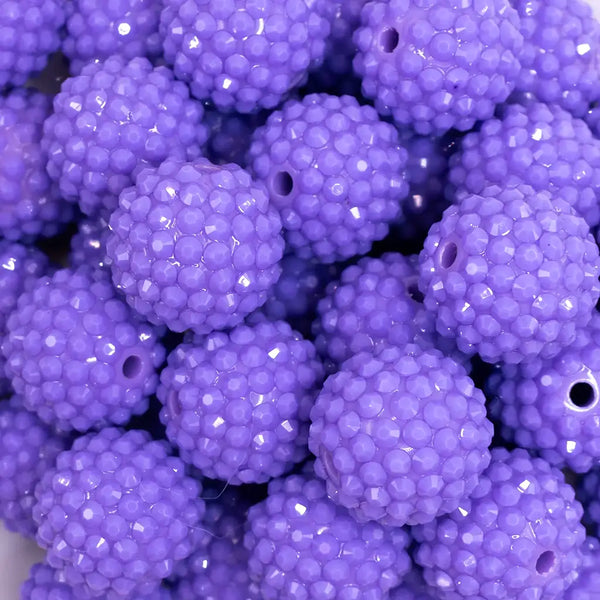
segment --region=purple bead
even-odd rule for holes
[[[56,51],[60,45],[60,31],[65,19],[63,0],[3,0],[0,18],[0,88],[10,84],[15,86],[24,84],[27,80],[45,67],[50,54]]]
[[[53,275],[40,278],[20,298],[7,323],[8,332],[2,344],[2,351],[6,359],[6,372],[27,409],[37,413],[44,422],[63,430],[84,431],[109,424],[125,424],[132,415],[144,413],[148,407],[148,397],[155,392],[158,382],[157,370],[164,358],[164,350],[158,340],[158,333],[150,326],[137,320],[123,300],[117,296],[107,273],[83,266],[75,270],[61,269]]]
[[[478,353],[485,362],[517,363],[537,357],[550,358],[574,341],[577,327],[584,327],[590,320],[600,293],[598,249],[585,222],[562,197],[543,191],[536,192],[526,184],[513,188],[490,186],[479,195],[466,195],[445,211],[442,219],[431,228],[420,256],[420,288],[424,295],[424,307],[436,315],[437,331],[445,337],[455,338],[459,349],[466,354]]]
[[[586,540],[582,550],[582,562],[577,581],[570,586],[563,596],[563,600],[600,600],[600,543],[596,538],[588,537]]]
[[[39,526],[36,540],[47,552],[47,562],[58,571],[66,583],[92,597],[113,600],[136,598],[155,592],[162,578],[170,576],[177,561],[185,560],[194,549],[192,532],[199,527],[204,511],[204,503],[199,497],[201,487],[198,482],[184,474],[184,465],[180,459],[169,455],[167,442],[152,441],[148,433],[136,430],[125,431],[115,428],[108,428],[76,439],[72,449],[58,455],[56,468],[47,472],[36,489],[37,503],[34,508],[34,517]]]
[[[137,174],[145,167],[159,166],[168,157],[183,160],[194,159],[200,155],[200,146],[207,140],[208,130],[201,122],[203,111],[201,104],[191,99],[186,84],[174,81],[172,72],[166,67],[154,67],[146,58],[135,58],[128,62],[120,56],[113,56],[102,62],[96,61],[84,67],[80,75],[67,79],[63,84],[60,92],[54,99],[54,113],[45,121],[42,147],[49,154],[48,173],[58,184],[65,199],[78,202],[85,215],[95,216],[102,212],[106,214],[116,208],[120,191],[133,184]]]
[[[492,424],[487,420],[483,393],[477,389],[463,367],[435,350],[423,350],[410,343],[403,348],[383,346],[374,353],[362,352],[345,362],[338,372],[327,379],[311,413],[309,448],[316,457],[315,472],[326,481],[329,496],[344,507],[359,521],[375,520],[385,525],[398,526],[426,523],[440,515],[453,511],[473,490],[490,459],[488,449],[493,433]]]
[[[574,497],[574,491],[564,480],[562,473],[539,458],[532,459],[525,450],[519,449],[510,452],[500,447],[492,451],[492,461],[471,497],[450,514],[428,524],[413,528],[413,534],[419,544],[415,559],[424,569],[425,581],[438,589],[436,597],[446,600],[497,600],[501,599],[527,600],[535,598],[549,600],[562,599],[564,590],[576,579],[581,560],[580,550],[586,534],[579,521],[582,515],[581,505]]]
[[[318,12],[314,2],[310,0],[288,0],[284,2],[269,2],[249,0],[165,0],[160,22],[165,60],[172,65],[177,78],[188,83],[193,95],[202,100],[208,100],[220,110],[247,113],[256,112],[263,108],[273,109],[291,90],[305,83],[309,69],[321,65],[325,49],[325,42],[330,30],[328,21]]]
[[[71,249],[69,256],[69,265],[74,268],[85,265],[101,268],[108,268],[109,264],[106,258],[106,243],[110,233],[107,222],[104,218],[100,217],[94,220],[88,219],[80,221],[78,225],[78,230],[72,238],[70,243]]]
[[[265,482],[286,472],[307,456],[309,414],[323,378],[323,369],[312,343],[304,339],[285,322],[264,321],[251,326],[241,325],[226,333],[219,332],[182,344],[169,356],[168,367],[163,370],[157,395],[162,404],[161,419],[166,426],[167,437],[178,449],[182,459],[198,468],[204,476],[226,481],[232,484]]]
[[[320,262],[330,263],[368,252],[373,241],[383,239],[388,231],[388,225],[401,214],[400,203],[408,193],[404,170],[408,154],[399,144],[398,134],[393,126],[380,120],[372,106],[359,106],[356,99],[350,96],[337,97],[324,94],[311,94],[301,101],[291,100],[269,117],[265,126],[255,132],[249,154],[249,162],[255,175],[266,184],[273,204],[281,213],[288,246],[302,258],[317,258]]]
[[[451,158],[450,182],[461,191],[478,194],[489,185],[511,187],[525,183],[538,191],[547,190],[557,194],[572,205],[592,228],[600,222],[600,140],[595,139],[586,124],[557,106],[549,106],[535,101],[523,105],[509,105],[503,111],[501,117],[485,121],[478,132],[469,133],[463,140],[460,151]]]
[[[184,573],[174,587],[174,599],[180,600],[249,600],[248,552],[243,544],[244,527],[248,506],[242,495],[234,488],[229,487],[222,492],[215,489],[210,491],[215,495],[210,498],[205,488],[204,495],[206,503],[206,510],[203,521],[204,526],[211,534],[204,537],[204,543],[182,565]]]
[[[524,37],[524,45],[519,57],[522,67],[516,82],[516,89],[533,95],[543,102],[557,103],[579,118],[584,115],[592,101],[600,99],[600,25],[592,15],[590,2],[583,0],[510,0],[521,18],[521,32]]]
[[[244,543],[250,553],[249,570],[256,598],[263,600],[344,600],[354,599],[383,600],[388,599],[388,591],[398,585],[410,568],[410,560],[405,549],[409,540],[405,530],[398,528],[385,528],[375,523],[358,524],[345,509],[328,500],[324,484],[311,476],[293,475],[270,483],[268,498],[250,509]]]
[[[25,291],[29,291],[37,279],[48,271],[48,260],[46,256],[36,249],[26,247],[16,243],[5,240],[0,240],[0,341],[7,335],[7,321],[10,314],[16,307],[18,298]],[[8,393],[10,389],[10,383],[4,373],[5,364],[4,357],[0,352],[0,394]]]
[[[44,121],[51,111],[51,98],[38,92],[16,89],[0,99],[0,235],[11,240],[30,239],[39,236],[52,236],[59,232],[66,223],[73,219],[74,213],[73,208],[61,199],[56,185],[52,183],[46,171],[47,156],[40,146]]]
[[[54,467],[56,456],[67,447],[67,439],[53,432],[33,414],[23,408],[17,398],[0,402],[0,518],[8,529],[32,538],[37,530],[32,515],[32,508],[35,502],[33,491],[45,472]]]
[[[390,592],[390,600],[437,600],[438,597],[435,594],[435,589],[429,586],[424,582],[422,574],[417,568],[413,568],[405,577],[401,585]]]
[[[111,232],[107,245],[114,283],[125,295],[129,304],[140,314],[154,324],[166,324],[172,331],[184,331],[189,328],[200,334],[235,326],[266,301],[268,292],[280,275],[279,263],[284,249],[279,215],[270,205],[263,187],[254,183],[248,173],[234,164],[215,166],[204,158],[191,163],[167,160],[157,169],[148,169],[141,172],[135,186],[125,190],[120,199],[120,206],[113,214],[110,221]]]
[[[112,55],[118,55],[127,60],[140,57],[158,58],[162,53],[162,44],[158,31],[160,14],[162,7],[162,0],[77,0],[68,4],[66,26],[67,32],[62,44],[62,51],[70,60],[70,73],[79,75],[84,65],[93,60],[99,59],[103,60]]]
[[[362,79],[362,91],[366,97],[374,99],[378,113],[392,116],[398,124],[411,126],[419,135],[442,134],[453,128],[463,131],[471,129],[477,120],[491,118],[497,104],[504,102],[512,91],[520,68],[518,56],[524,40],[519,32],[519,17],[507,0],[482,0],[463,2],[452,0],[379,0],[365,4],[361,16],[362,24],[353,36],[358,49],[353,68]]]
[[[517,365],[505,365],[492,375],[488,384],[490,392],[494,395],[491,412],[500,421],[503,437],[522,447],[538,452],[543,459],[560,468],[567,466],[576,472],[583,473],[600,462],[600,314],[595,313],[587,327],[578,330],[575,342],[553,359],[536,358]]]

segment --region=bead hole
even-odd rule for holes
[[[136,378],[140,374],[142,370],[142,361],[140,357],[136,355],[131,355],[123,362],[122,371],[125,378],[130,379]]]
[[[291,175],[286,171],[281,171],[276,174],[274,178],[273,185],[273,189],[276,194],[282,196],[288,196],[292,192],[294,184]]]
[[[399,42],[399,34],[397,30],[393,28],[387,28],[382,31],[380,41],[381,48],[384,52],[388,53],[392,53],[397,47]]]
[[[440,263],[442,268],[447,269],[451,267],[455,262],[457,258],[458,253],[458,249],[457,245],[453,242],[448,242],[442,249],[440,257]]]
[[[546,574],[550,572],[554,566],[555,562],[555,553],[552,551],[544,551],[538,558],[536,562],[536,569],[537,573],[542,575]]]
[[[178,397],[178,392],[172,391],[169,395],[167,401],[167,407],[172,418],[173,417],[178,417],[181,415],[182,409],[181,403]]]
[[[572,386],[569,392],[569,398],[572,404],[579,408],[589,408],[594,403],[595,397],[594,387],[587,382],[578,382]]]

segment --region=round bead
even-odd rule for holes
[[[323,377],[323,369],[312,343],[305,340],[282,321],[270,322],[265,320],[251,326],[241,325],[226,333],[217,333],[182,344],[169,357],[168,366],[162,373],[158,396],[162,404],[161,419],[166,426],[168,439],[178,448],[182,459],[198,468],[204,476],[223,480],[232,484],[265,482],[284,473],[306,457],[309,413]]]
[[[157,389],[158,377],[155,371],[164,360],[164,351],[153,328],[137,320],[127,305],[117,296],[107,273],[83,266],[75,270],[61,269],[53,275],[40,278],[20,298],[7,323],[7,335],[2,342],[2,351],[6,359],[6,371],[16,392],[27,409],[37,413],[44,422],[61,429],[82,431],[111,424],[125,424],[133,414],[141,414],[147,410],[149,397]]]
[[[204,112],[201,104],[191,99],[186,85],[174,81],[172,72],[166,67],[154,67],[146,58],[135,58],[128,62],[120,56],[113,56],[103,61],[92,62],[82,69],[81,74],[66,80],[54,100],[54,113],[45,121],[42,148],[49,154],[48,173],[58,184],[63,197],[72,201],[78,201],[81,209],[87,215],[107,214],[116,208],[120,192],[134,182],[136,174],[145,167],[157,166],[169,157],[184,160],[192,159],[200,156],[200,145],[206,141],[208,131],[201,121]]]
[[[300,101],[291,100],[279,111],[272,113],[265,126],[254,132],[248,160],[253,172],[268,188],[273,205],[280,211],[288,245],[302,258],[316,257],[320,262],[330,263],[368,252],[373,241],[382,239],[387,234],[389,223],[398,217],[401,211],[400,204],[408,192],[404,171],[407,159],[406,151],[399,145],[398,134],[393,126],[380,120],[372,107],[359,105],[356,99],[350,96],[337,97],[326,94],[310,94]]]
[[[597,538],[588,537],[585,542],[582,552],[582,563],[577,581],[568,588],[563,596],[563,600],[598,600],[600,585],[600,543]]]
[[[517,363],[537,357],[550,358],[574,341],[577,327],[588,325],[600,294],[598,249],[585,222],[562,197],[522,185],[514,188],[490,186],[477,195],[465,195],[445,211],[442,220],[431,228],[420,256],[420,288],[424,295],[424,307],[436,315],[437,331],[445,337],[455,338],[459,349],[466,354],[478,353],[485,362]]]
[[[234,326],[266,301],[269,290],[279,277],[284,246],[279,215],[270,205],[263,187],[254,183],[248,173],[232,163],[217,167],[204,158],[192,163],[167,160],[157,169],[144,170],[139,175],[135,186],[124,191],[120,199],[120,205],[110,218],[111,233],[106,246],[115,285],[124,293],[128,303],[141,315],[154,324],[166,324],[173,332],[191,329],[200,335]]]

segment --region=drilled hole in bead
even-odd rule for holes
[[[132,379],[137,377],[142,370],[142,361],[139,356],[131,355],[123,362],[122,371],[123,375],[128,379]]]
[[[544,551],[538,558],[536,562],[536,569],[537,573],[544,575],[550,572],[554,566],[555,562],[555,553],[552,551]]]
[[[273,189],[276,194],[282,196],[288,196],[292,192],[294,185],[293,180],[290,174],[286,171],[281,171],[276,174],[273,181]]]
[[[178,392],[172,391],[169,395],[167,401],[167,407],[171,417],[179,417],[182,411],[182,407],[178,397]]]
[[[447,269],[451,267],[455,262],[457,258],[458,252],[458,247],[454,242],[450,242],[444,246],[441,252],[440,259],[440,264],[442,268]]]
[[[574,406],[584,409],[591,407],[595,400],[595,392],[593,387],[587,382],[578,382],[572,386],[569,392],[569,399]]]
[[[399,34],[397,30],[393,28],[387,28],[382,31],[380,41],[381,48],[384,52],[389,53],[393,52],[397,48],[399,41]]]

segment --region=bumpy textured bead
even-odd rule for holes
[[[327,379],[311,413],[309,448],[316,457],[315,472],[326,480],[329,497],[349,509],[358,521],[376,520],[385,525],[399,526],[425,523],[457,508],[476,486],[481,472],[488,466],[490,457],[488,450],[493,433],[492,424],[487,420],[483,393],[476,388],[462,366],[434,350],[423,351],[412,343],[402,348],[384,346],[374,353],[360,352],[341,366],[340,371]]]
[[[56,456],[67,447],[67,439],[53,432],[33,414],[23,408],[17,399],[0,402],[0,518],[8,529],[30,537],[35,536],[36,528],[32,515],[32,508],[35,502],[33,493],[35,487],[47,470],[53,469]]]
[[[410,560],[405,549],[408,543],[408,536],[401,528],[384,528],[375,523],[359,524],[346,511],[329,500],[323,483],[311,476],[294,475],[270,483],[268,498],[250,509],[244,543],[250,552],[249,571],[256,597],[265,600],[343,600],[355,598],[383,600],[388,597],[387,592],[398,584],[410,568]]]
[[[112,55],[118,55],[128,60],[143,56],[154,58],[160,56],[162,49],[162,43],[158,31],[162,0],[75,0],[67,5],[66,36],[62,44],[62,51],[70,60],[70,73],[79,74],[84,65],[92,60],[105,59]]]
[[[584,327],[589,322],[600,293],[598,249],[584,220],[559,196],[523,185],[513,188],[490,186],[479,195],[467,195],[446,210],[442,219],[431,228],[420,256],[420,288],[424,295],[424,306],[436,315],[437,331],[445,337],[455,338],[459,349],[466,354],[478,352],[484,361],[515,363],[536,357],[551,358],[575,340],[576,327]]]
[[[390,600],[436,600],[435,589],[427,586],[423,579],[422,573],[414,567],[405,577],[401,585],[390,592]]]
[[[166,426],[168,439],[177,447],[183,460],[194,465],[207,477],[220,479],[235,484],[267,481],[284,473],[306,457],[309,414],[323,377],[323,369],[312,343],[304,339],[284,321],[270,322],[265,320],[252,326],[240,325],[228,333],[216,333],[181,345],[169,356],[168,365],[161,374],[161,383],[157,394],[164,407],[160,418]]]
[[[354,69],[362,79],[362,89],[365,96],[374,99],[377,110],[383,115],[391,115],[398,124],[411,126],[421,135],[433,133],[439,135],[453,128],[463,131],[471,129],[477,120],[491,118],[497,104],[504,102],[512,91],[520,68],[518,57],[522,47],[523,38],[519,31],[519,17],[507,0],[479,0],[475,2],[458,2],[454,0],[380,0],[366,4],[361,14],[362,24],[353,37],[359,51],[354,60]]]
[[[587,327],[578,330],[576,341],[554,358],[546,360],[538,358],[516,365],[505,365],[491,376],[488,384],[490,392],[494,395],[491,412],[500,422],[503,437],[521,447],[536,451],[549,462],[561,468],[567,466],[578,473],[586,472],[600,461],[600,316],[596,313]]]
[[[531,102],[524,105],[508,105],[502,112],[501,117],[485,121],[479,131],[467,134],[462,142],[460,150],[451,159],[450,182],[459,189],[478,194],[490,184],[508,187],[526,183],[537,191],[547,190],[558,194],[578,211],[592,228],[600,222],[600,140],[594,138],[586,124],[580,119],[573,118],[569,113],[558,107],[536,102]]]
[[[600,543],[597,538],[588,537],[585,542],[582,552],[582,563],[579,572],[579,576],[576,582],[572,584],[563,596],[563,600],[600,600]]]
[[[87,600],[92,597],[80,588],[76,590],[64,582],[64,577],[48,565],[41,563],[33,565],[30,573],[30,577],[22,584],[20,600]],[[171,595],[168,589],[164,587],[160,587],[148,595],[141,597],[137,596],[137,600],[171,600]]]
[[[547,600],[562,599],[564,590],[576,579],[581,560],[580,551],[586,534],[580,523],[583,508],[574,497],[573,488],[565,483],[562,473],[539,458],[532,459],[525,450],[519,449],[509,452],[501,447],[492,450],[492,461],[469,500],[464,500],[456,511],[433,522],[412,529],[419,546],[414,559],[423,566],[426,581],[438,590],[437,597],[447,600],[495,600],[502,598],[525,600],[536,598]]]
[[[40,146],[44,121],[51,111],[52,104],[50,98],[38,92],[17,89],[0,98],[0,235],[11,240],[55,235],[74,215],[73,208],[61,199],[56,185],[52,183],[46,171],[47,156]]]
[[[80,75],[67,79],[63,84],[60,92],[54,99],[54,113],[45,121],[42,147],[49,155],[48,174],[57,182],[64,197],[78,203],[85,214],[94,216],[101,212],[108,213],[116,208],[120,192],[133,183],[136,175],[144,166],[157,166],[169,157],[184,160],[196,158],[200,155],[200,145],[207,141],[208,129],[202,124],[203,110],[201,104],[191,99],[186,85],[174,81],[172,72],[166,67],[154,67],[146,58],[135,58],[129,61],[119,56],[113,56],[102,62],[94,62],[84,67]]]
[[[165,324],[173,331],[183,331],[189,328],[200,334],[237,325],[249,314],[265,302],[269,290],[279,277],[284,246],[279,215],[270,205],[263,187],[254,183],[248,173],[232,163],[217,167],[204,158],[191,163],[166,161],[157,169],[144,170],[137,178],[136,186],[124,191],[120,199],[120,205],[110,218],[111,234],[106,245],[114,283],[125,294],[129,304],[152,323]]]
[[[106,243],[110,233],[107,221],[101,217],[93,220],[86,219],[79,222],[78,227],[78,231],[71,237],[69,260],[69,265],[74,268],[85,265],[101,268],[105,268],[109,266],[106,257]]]
[[[39,526],[36,538],[39,544],[48,550],[47,562],[58,571],[66,583],[93,597],[111,600],[140,597],[154,592],[162,579],[171,575],[176,562],[186,559],[194,549],[191,540],[197,539],[192,533],[199,525],[204,512],[204,503],[199,497],[201,490],[200,483],[184,475],[184,465],[179,458],[169,456],[166,442],[152,441],[149,434],[138,430],[125,431],[115,428],[106,428],[98,432],[77,438],[71,450],[63,452],[58,456],[56,468],[47,472],[36,489],[37,503],[34,507],[34,517]]]
[[[247,0],[164,0],[165,6],[161,14],[160,31],[163,38],[165,60],[172,65],[177,78],[188,83],[193,95],[202,100],[208,100],[220,110],[244,113],[256,112],[263,108],[271,109],[278,105],[289,91],[305,82],[309,70],[321,64],[325,50],[325,42],[330,30],[329,24],[311,0],[289,0],[274,2]]]
[[[205,487],[204,494],[206,509],[203,522],[210,534],[204,537],[204,544],[182,564],[184,573],[176,583],[173,597],[178,600],[249,600],[248,552],[243,544],[244,527],[248,505],[243,496],[230,487],[222,491],[215,488],[209,491]]]
[[[5,0],[2,4],[2,11],[0,17],[0,29],[3,33],[0,37],[0,89],[8,84],[21,85],[30,77],[43,69],[50,54],[60,47],[60,31],[65,19],[63,0]]]
[[[5,240],[0,240],[0,341],[5,337],[7,330],[7,321],[10,314],[16,307],[19,296],[25,291],[29,291],[37,279],[46,273],[48,266],[48,259],[44,254],[33,248],[27,248],[19,244]],[[5,362],[4,357],[0,352],[0,394],[7,393],[10,389],[10,383],[5,374]]]
[[[2,351],[6,359],[6,371],[16,392],[21,398],[26,408],[37,413],[44,422],[61,429],[82,431],[109,424],[125,424],[133,414],[141,414],[148,409],[148,398],[157,388],[158,377],[155,371],[163,361],[164,351],[158,340],[158,333],[148,324],[138,321],[124,301],[116,294],[107,273],[84,266],[75,270],[63,269],[36,281],[30,290],[20,296],[17,306],[7,321],[7,335],[2,342]]]
[[[399,145],[398,133],[393,126],[380,120],[375,110],[368,106],[360,106],[356,99],[350,96],[337,97],[326,94],[310,94],[300,101],[291,100],[269,117],[265,126],[255,131],[249,153],[248,162],[257,178],[264,181],[270,193],[271,202],[280,211],[288,245],[302,258],[315,257],[322,262],[330,263],[368,252],[373,241],[382,239],[388,233],[388,224],[401,214],[400,203],[408,193],[404,170],[407,159],[406,151]]]
[[[522,67],[517,80],[517,89],[534,95],[543,102],[556,103],[580,118],[585,114],[591,101],[600,99],[600,24],[593,18],[590,3],[585,0],[510,0],[521,18],[521,31],[524,37],[523,49],[519,56]]]

